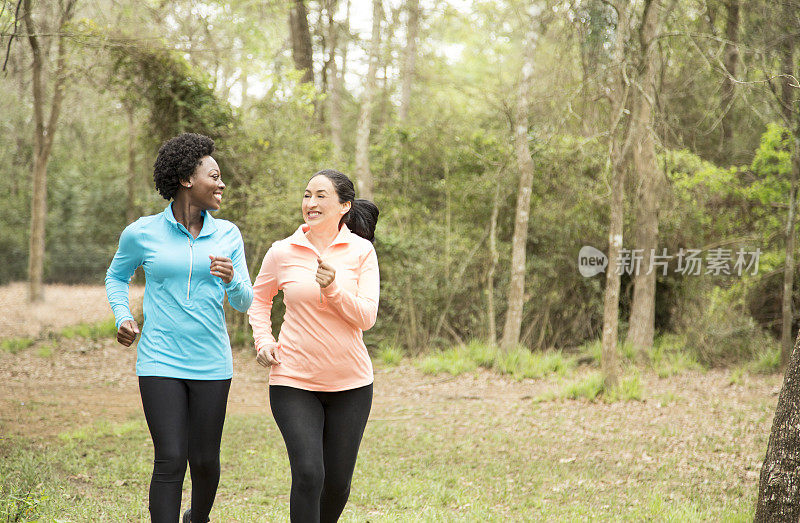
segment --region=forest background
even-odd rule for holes
[[[139,216],[160,212],[166,203],[152,188],[151,166],[160,143],[183,130],[212,135],[228,188],[222,216],[234,221],[242,230],[253,275],[270,243],[291,233],[299,222],[299,196],[309,176],[320,168],[336,167],[358,181],[359,196],[375,199],[381,211],[376,244],[383,275],[380,319],[368,336],[369,346],[395,346],[412,353],[476,339],[536,350],[574,348],[601,338],[604,324],[618,316],[620,336],[645,356],[664,336],[703,365],[730,364],[790,345],[798,328],[793,254],[798,152],[798,7],[790,2],[682,1],[615,2],[595,0],[552,2],[353,2],[175,1],[141,2],[60,0],[56,2],[5,1],[0,12],[5,53],[2,78],[0,160],[7,168],[8,197],[0,224],[0,283],[30,279],[32,299],[41,298],[41,282],[101,283],[122,227]],[[587,244],[607,253],[611,270],[628,250],[640,249],[642,271],[622,270],[620,278],[584,277],[578,272],[578,251]],[[680,251],[700,250],[700,270],[687,271]],[[737,252],[757,252],[757,267],[734,267]],[[648,272],[650,251],[668,256],[669,266]],[[242,342],[250,336],[238,314],[231,325]],[[708,265],[713,250],[728,260],[723,271]],[[616,286],[618,310],[603,296]],[[621,235],[622,241],[611,253],[609,236]]]
[[[167,203],[154,191],[150,167],[160,144],[182,130],[213,136],[227,189],[220,217],[232,220],[242,231],[252,276],[271,242],[290,235],[300,222],[300,196],[310,175],[322,168],[336,168],[356,179],[358,196],[373,199],[381,210],[375,245],[381,265],[382,287],[379,320],[364,338],[375,355],[438,355],[443,366],[455,347],[490,348],[517,359],[497,365],[512,372],[521,359],[546,354],[592,361],[603,369],[595,394],[617,390],[630,361],[670,374],[678,368],[735,367],[770,373],[786,366],[797,331],[796,203],[800,164],[800,5],[796,1],[684,0],[447,1],[353,0],[146,0],[3,0],[0,12],[3,71],[0,75],[0,163],[6,167],[7,199],[0,222],[0,284],[27,280],[30,301],[42,300],[44,283],[101,283],[122,229],[139,216],[160,212]],[[587,278],[579,272],[579,250],[592,245],[609,257],[606,272]],[[229,327],[237,346],[251,343],[245,316],[229,314]],[[757,253],[757,265],[737,266],[737,253]],[[694,250],[702,266],[687,271],[685,256]],[[648,272],[652,254],[665,256],[666,264]],[[642,255],[640,271],[625,265],[636,252]]]

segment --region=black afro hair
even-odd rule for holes
[[[165,142],[160,148],[154,166],[154,180],[157,191],[166,199],[171,200],[175,196],[181,181],[188,181],[203,157],[211,155],[214,150],[214,141],[206,136],[193,133],[183,133]]]

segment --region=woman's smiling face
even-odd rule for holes
[[[194,204],[202,208],[210,210],[216,210],[220,209],[223,191],[226,185],[222,182],[220,168],[212,156],[204,156],[190,178],[191,185],[190,196]]]
[[[340,203],[339,198],[332,183],[328,177],[323,175],[317,175],[310,180],[306,188],[301,206],[304,221],[311,227],[338,227],[341,217],[350,209],[350,202]]]

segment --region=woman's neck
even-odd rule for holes
[[[173,215],[177,222],[180,223],[196,238],[202,229],[203,221],[202,209],[191,204],[188,198],[184,198],[176,197],[172,206]]]
[[[329,246],[332,244],[339,232],[338,227],[322,227],[319,226],[315,227],[309,227],[309,229],[306,233],[306,236],[312,245],[321,253]]]

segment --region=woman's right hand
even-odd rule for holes
[[[133,320],[127,320],[121,324],[118,330],[116,338],[119,343],[127,347],[131,345],[140,331],[137,322]]]
[[[269,343],[269,344],[261,348],[256,355],[256,359],[259,364],[265,368],[269,368],[273,365],[278,365],[281,363],[277,359],[275,354],[278,347],[278,343]]]

